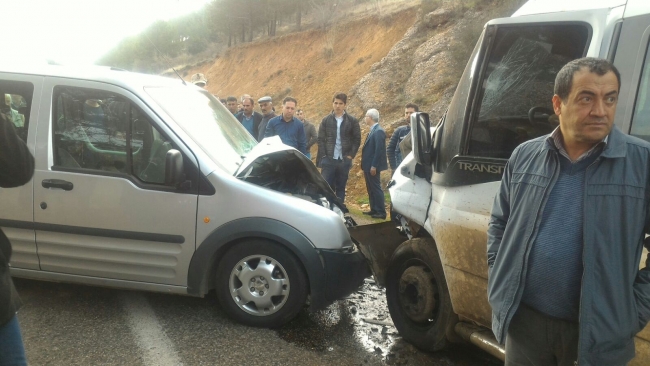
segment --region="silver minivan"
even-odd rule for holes
[[[0,190],[0,225],[13,246],[12,275],[16,277],[201,296],[214,289],[223,308],[235,319],[248,325],[272,327],[287,323],[307,304],[312,311],[321,308],[355,290],[369,274],[366,262],[351,240],[346,227],[345,207],[339,202],[310,160],[275,137],[258,143],[210,93],[180,80],[97,67],[73,69],[61,66],[0,67],[0,93],[6,97],[1,110],[12,119],[36,159],[33,180],[22,187]]]

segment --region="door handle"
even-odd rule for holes
[[[73,184],[74,183],[63,180],[57,179],[46,179],[42,181],[42,187],[47,188],[57,188],[62,189],[66,191],[69,191],[73,189]]]

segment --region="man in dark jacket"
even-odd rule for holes
[[[268,123],[266,128],[265,137],[279,136],[284,144],[294,147],[299,151],[304,154],[306,153],[306,141],[304,127],[301,121],[294,117],[295,110],[297,103],[296,99],[287,96],[283,101],[283,105],[282,114],[271,119]]]
[[[404,157],[401,153],[400,144],[403,140],[410,132],[410,114],[420,111],[417,105],[412,103],[410,103],[405,106],[405,113],[402,126],[397,127],[394,131],[388,144],[386,152],[391,171],[394,171],[401,163]]]
[[[380,182],[381,171],[387,169],[386,156],[386,134],[379,124],[379,112],[375,109],[369,109],[366,114],[364,121],[370,129],[362,150],[361,166],[364,176],[369,197],[370,211],[363,213],[369,215],[374,218],[386,219],[386,215],[384,194]]]
[[[9,264],[12,252],[11,243],[0,229],[0,364],[26,365],[26,359],[21,335],[16,315],[20,302],[11,278]],[[34,160],[26,145],[17,135],[14,129],[13,123],[9,122],[3,113],[0,113],[0,187],[5,188],[17,187],[26,183],[31,179],[34,168]]]
[[[613,125],[620,86],[620,74],[607,60],[584,58],[568,62],[556,76],[553,103],[555,114],[559,116],[560,125],[551,134],[525,142],[515,149],[504,171],[500,189],[496,195],[488,230],[487,262],[488,266],[488,297],[492,310],[492,328],[499,343],[505,340],[506,365],[624,365],[635,356],[634,335],[644,328],[650,318],[650,263],[639,270],[645,234],[650,233],[650,218],[648,196],[650,189],[650,143],[624,134]]]
[[[322,168],[321,173],[342,203],[344,203],[346,186],[353,159],[358,151],[360,146],[361,136],[359,123],[357,119],[349,115],[345,110],[347,102],[347,95],[343,93],[336,93],[333,98],[333,112],[323,119],[319,127],[318,138],[318,143],[317,166]]]
[[[311,147],[317,143],[318,135],[317,131],[314,125],[306,119],[304,111],[302,109],[298,109],[296,115],[298,119],[302,122],[304,127],[306,138],[307,143],[306,150],[307,151],[306,156],[311,160],[311,153],[310,151]]]
[[[254,102],[252,98],[248,97],[242,101],[243,110],[237,114],[235,116],[239,122],[243,125],[252,136],[257,139],[258,135],[259,127],[261,121],[263,117],[260,113],[254,111]]]
[[[269,120],[277,116],[273,108],[272,102],[272,98],[269,96],[265,96],[257,100],[258,101],[263,117],[259,125],[258,130],[257,140],[260,141],[263,139],[265,134],[267,125]]]

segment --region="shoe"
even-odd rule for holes
[[[361,213],[365,215],[370,215],[375,214],[375,211],[371,210],[369,211],[365,211]]]
[[[370,216],[373,218],[377,218],[385,220],[386,218],[386,214],[384,213],[376,213],[378,212],[371,214]]]

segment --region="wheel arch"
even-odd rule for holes
[[[272,241],[283,246],[296,256],[303,267],[308,279],[312,307],[324,301],[324,290],[326,283],[326,277],[323,259],[310,240],[295,228],[281,221],[265,218],[244,218],[229,222],[213,230],[198,246],[191,259],[188,271],[188,294],[196,296],[203,296],[215,286],[214,275],[220,260],[229,249],[238,244],[251,239],[263,239]]]

